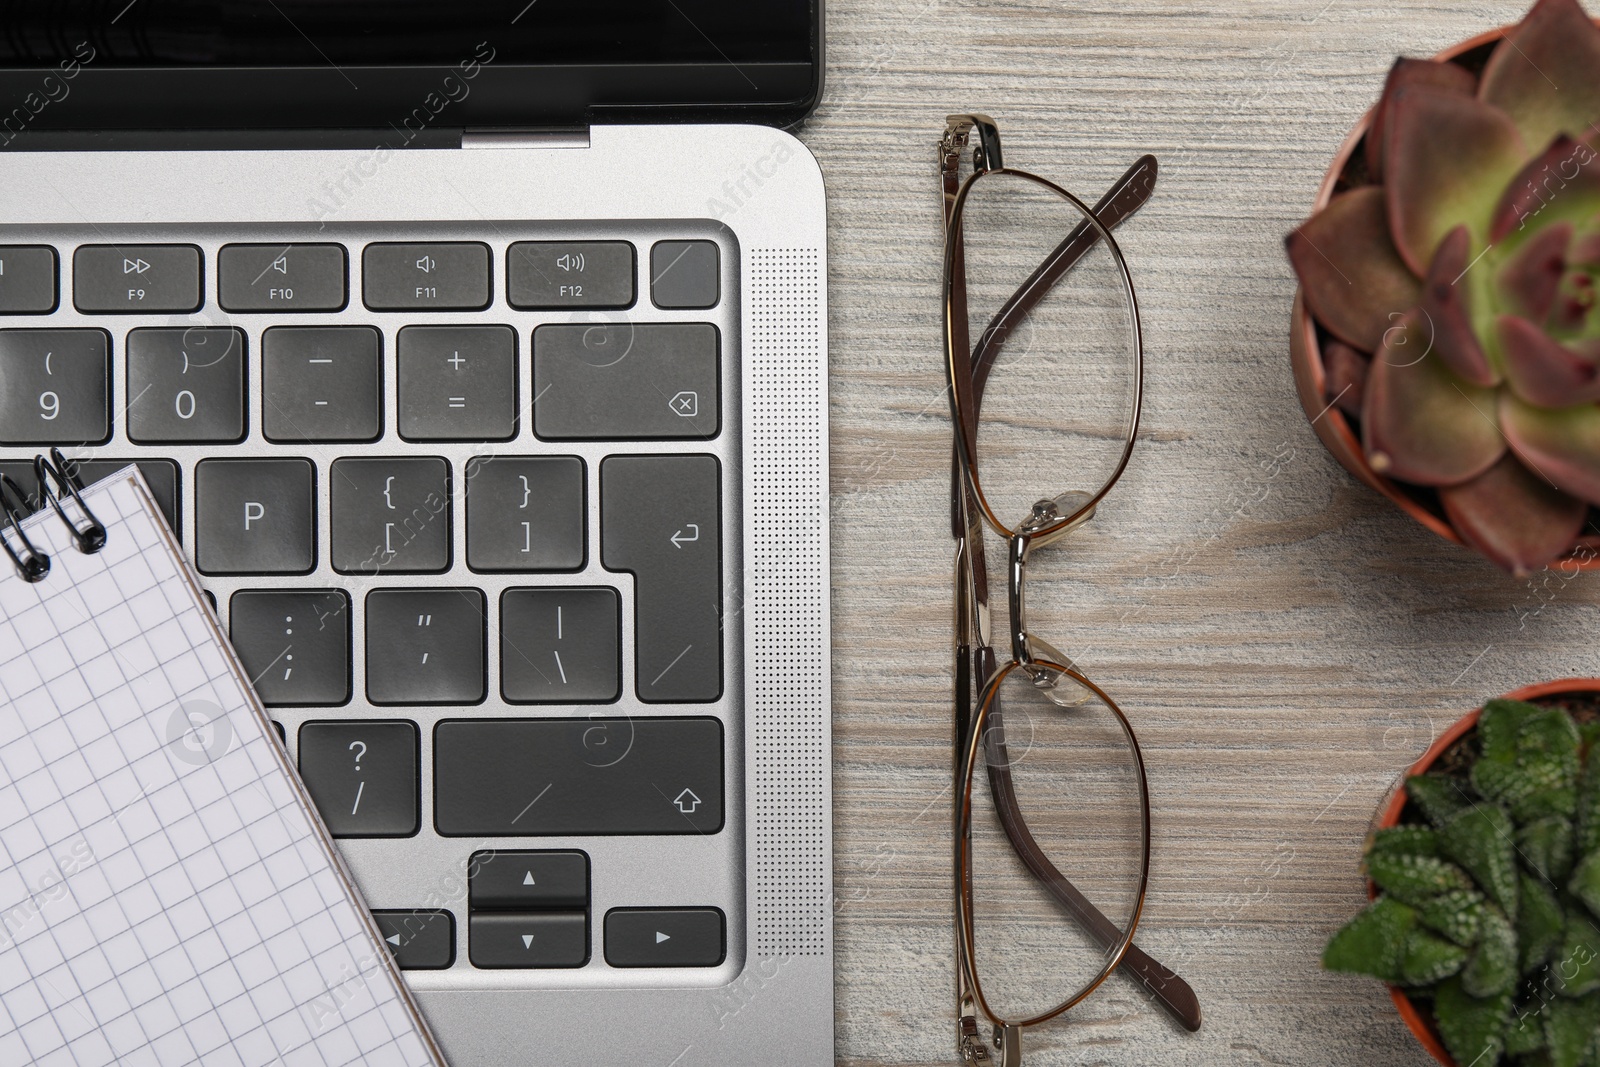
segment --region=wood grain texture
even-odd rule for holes
[[[948,435],[938,358],[938,216],[932,150],[947,111],[984,110],[1000,120],[1010,163],[1051,176],[1091,199],[1144,150],[1162,160],[1155,199],[1120,232],[1143,302],[1149,376],[1144,435],[1127,476],[1073,551],[1039,566],[1029,593],[1032,616],[1130,710],[1147,753],[1158,822],[1152,889],[1139,943],[1189,978],[1207,1011],[1200,1034],[1183,1034],[1122,978],[1026,1043],[1030,1064],[1428,1064],[1375,982],[1321,972],[1321,945],[1364,901],[1357,867],[1363,836],[1383,795],[1435,734],[1482,700],[1531,681],[1600,672],[1594,637],[1599,588],[1591,576],[1515,580],[1422,529],[1345,473],[1320,447],[1296,402],[1286,354],[1292,280],[1281,238],[1306,212],[1335,147],[1372,101],[1395,54],[1423,55],[1521,15],[1520,3],[1193,2],[833,0],[828,8],[829,82],[823,106],[800,132],[821,161],[831,189],[832,528],[834,549],[837,1057],[844,1064],[953,1063],[947,786],[949,557],[945,493]]]

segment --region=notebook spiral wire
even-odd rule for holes
[[[106,529],[83,500],[76,465],[57,448],[52,448],[48,457],[36,454],[32,462],[38,489],[36,498],[41,508],[46,502],[68,528],[78,551],[89,554],[100,551],[106,544]],[[35,546],[21,524],[31,511],[29,496],[16,481],[0,472],[0,508],[4,519],[0,526],[0,544],[22,578],[31,583],[42,581],[50,572],[51,558]],[[69,502],[82,517],[76,520],[68,514],[65,502]]]

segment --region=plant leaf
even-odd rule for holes
[[[1388,854],[1422,856],[1438,856],[1438,836],[1435,830],[1429,827],[1417,825],[1400,825],[1378,830],[1374,834],[1368,850],[1369,854]]]
[[[1477,944],[1480,937],[1485,909],[1489,907],[1482,895],[1474,889],[1461,889],[1446,892],[1426,902],[1418,908],[1418,921],[1457,944],[1469,948]]]
[[[1515,760],[1518,748],[1518,740],[1524,725],[1543,710],[1538,705],[1504,698],[1495,698],[1486,702],[1481,710],[1477,724],[1478,739],[1481,747],[1481,758],[1496,762],[1505,763]]]
[[[1564,996],[1579,997],[1600,989],[1600,933],[1586,914],[1568,911],[1566,917],[1563,940],[1552,963],[1555,987]]]
[[[1467,950],[1419,927],[1411,930],[1405,940],[1401,966],[1401,984],[1412,987],[1430,986],[1462,971],[1469,958]]]
[[[1561,942],[1565,933],[1565,917],[1560,904],[1553,891],[1541,880],[1524,873],[1520,877],[1520,895],[1517,931],[1519,950],[1519,970],[1526,975],[1544,965]]]
[[[1517,733],[1515,764],[1532,788],[1509,805],[1514,822],[1523,824],[1555,815],[1569,821],[1576,811],[1576,787],[1579,771],[1579,735],[1572,717],[1562,708],[1540,708],[1536,714],[1526,718]]]
[[[1380,897],[1333,935],[1324,951],[1322,962],[1326,969],[1339,972],[1365,974],[1387,982],[1398,983],[1401,979],[1405,937],[1416,923],[1416,910],[1392,898]]]
[[[1325,374],[1326,389],[1325,398],[1351,418],[1360,418],[1369,363],[1369,358],[1343,342],[1331,338],[1322,346],[1322,358]]]
[[[1467,287],[1460,284],[1468,273],[1470,238],[1466,226],[1456,227],[1447,234],[1434,257],[1423,287],[1421,311],[1431,332],[1433,348],[1453,372],[1466,381],[1479,386],[1497,385],[1501,377],[1485,355],[1473,323],[1468,305]]]
[[[1547,1044],[1542,1013],[1537,1006],[1524,1012],[1517,1009],[1506,1031],[1504,1055],[1513,1058],[1521,1056],[1530,1058],[1519,1062],[1520,1067],[1533,1067],[1536,1062],[1530,1055],[1546,1048]]]
[[[1551,1067],[1580,1067],[1590,1063],[1596,1044],[1597,1028],[1600,1028],[1600,1001],[1592,995],[1576,1000],[1555,997],[1545,1005],[1545,1030]]]
[[[1327,206],[1287,236],[1286,249],[1302,285],[1306,301],[1316,319],[1338,338],[1364,352],[1375,352],[1394,317],[1416,306],[1422,285],[1400,258],[1389,235],[1384,194],[1380,186],[1367,186],[1334,197]]]
[[[1401,86],[1425,86],[1465,96],[1472,96],[1476,90],[1476,79],[1473,74],[1455,63],[1400,57],[1395,62],[1387,75],[1383,91],[1373,111],[1372,123],[1364,139],[1364,149],[1368,172],[1374,182],[1381,182],[1383,167],[1383,148],[1389,116],[1395,94]]]
[[[1596,165],[1597,152],[1588,144],[1563,135],[1555,137],[1544,151],[1529,161],[1506,187],[1492,220],[1490,238],[1496,243],[1540,227],[1591,217],[1600,205],[1600,166]],[[1530,145],[1544,142],[1528,141]]]
[[[1581,404],[1593,405],[1600,396],[1600,363],[1590,356],[1576,351],[1550,337],[1542,328],[1520,316],[1502,315],[1495,321],[1507,376],[1512,391],[1527,403],[1542,408],[1561,408]]]
[[[1463,223],[1471,234],[1473,255],[1487,246],[1491,218],[1500,195],[1528,157],[1527,147],[1509,116],[1479,100],[1424,87],[1406,86],[1396,92],[1384,149],[1386,194],[1391,236],[1403,261],[1419,276],[1425,275],[1444,236]]]
[[[1571,872],[1574,858],[1572,821],[1569,815],[1554,814],[1529,822],[1517,832],[1517,847],[1524,866],[1546,879],[1557,883]]]
[[[1538,571],[1567,551],[1581,531],[1587,511],[1587,504],[1555,489],[1529,471],[1515,455],[1508,453],[1486,472],[1463,484],[1441,488],[1438,492],[1448,520],[1465,542],[1498,566],[1521,577]]]
[[[1432,349],[1432,339],[1421,324],[1419,311],[1412,311],[1390,329],[1369,370],[1362,416],[1363,445],[1369,464],[1381,474],[1422,485],[1440,486],[1464,483],[1491,467],[1505,451],[1506,444],[1495,422],[1494,391],[1467,383],[1456,377]]]
[[[1440,838],[1441,851],[1469,873],[1488,897],[1510,917],[1517,915],[1517,875],[1511,818],[1504,808],[1492,803],[1482,803],[1466,809],[1451,817],[1442,830]]]
[[[1575,0],[1539,0],[1510,35],[1509,42],[1495,48],[1480,79],[1479,98],[1505,111],[1531,144],[1543,145],[1562,132],[1578,137],[1600,118],[1600,83],[1593,75],[1600,66],[1600,32]]]
[[[1559,222],[1543,228],[1531,237],[1496,270],[1494,284],[1497,301],[1503,310],[1539,324],[1545,322],[1554,303],[1567,262],[1567,252],[1572,243],[1573,229],[1571,222]]]
[[[1454,864],[1434,857],[1387,853],[1373,853],[1368,856],[1366,863],[1368,876],[1382,889],[1399,901],[1416,906],[1451,890],[1471,889],[1474,885],[1468,875]]]
[[[1457,1064],[1478,1065],[1497,1064],[1505,1044],[1505,1038],[1511,1019],[1512,994],[1509,990],[1493,997],[1481,999],[1473,997],[1464,990],[1462,980],[1458,977],[1444,980],[1436,989],[1434,1005],[1435,1017],[1446,1048]]]
[[[1578,862],[1567,884],[1567,889],[1587,906],[1592,914],[1600,915],[1600,852],[1593,852]]]
[[[1600,503],[1600,406],[1589,404],[1560,409],[1538,408],[1507,393],[1502,393],[1499,404],[1500,424],[1514,453],[1538,477],[1557,489],[1592,503]]]
[[[1442,829],[1454,815],[1471,806],[1477,799],[1476,792],[1463,779],[1437,774],[1410,776],[1406,781],[1406,790],[1409,799],[1416,804],[1435,827]]]
[[[1581,776],[1578,791],[1575,842],[1575,853],[1581,857],[1600,850],[1600,744],[1591,743],[1584,770]]]
[[[1471,996],[1488,997],[1513,990],[1519,975],[1517,938],[1511,923],[1500,910],[1492,907],[1485,909],[1482,918],[1480,937],[1477,947],[1461,971],[1462,988]],[[1429,959],[1434,960],[1438,954],[1433,954]],[[1402,961],[1402,974],[1406,970]]]

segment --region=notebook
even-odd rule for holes
[[[73,499],[0,529],[12,551],[26,564],[31,549],[50,558],[48,574],[30,583],[12,559],[0,554],[0,1063],[54,1065],[143,1064],[440,1065],[444,1062],[240,666],[140,474],[131,466],[89,488]],[[93,517],[105,528],[104,548],[81,552],[73,535]]]

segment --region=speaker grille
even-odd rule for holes
[[[822,256],[817,249],[753,249],[747,307],[749,318],[746,385],[752,409],[747,428],[751,493],[745,516],[754,536],[747,664],[752,671],[753,809],[755,861],[755,948],[758,956],[827,954],[830,931],[829,750],[826,363],[822,337]]]

